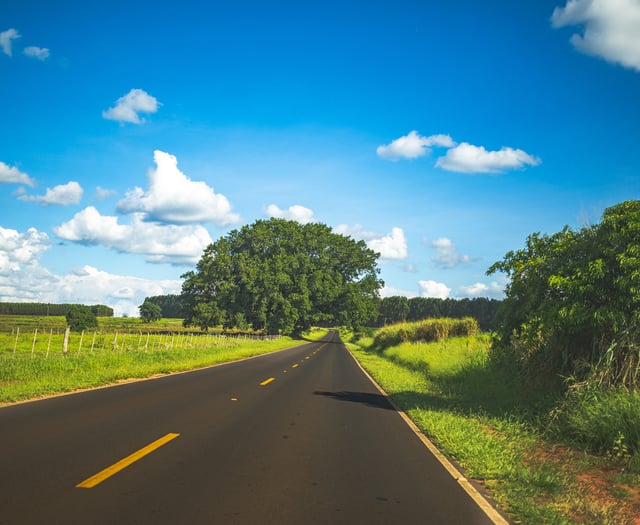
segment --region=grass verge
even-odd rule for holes
[[[185,339],[179,348],[147,345],[142,347],[128,346],[80,352],[73,351],[63,358],[58,352],[45,358],[42,354],[14,353],[9,350],[0,353],[0,403],[7,403],[86,388],[101,386],[129,379],[149,377],[154,375],[189,370],[264,354],[294,346],[300,342],[287,337],[271,340],[258,340],[210,337],[203,346],[198,338]]]
[[[624,471],[620,464],[608,458],[592,456],[554,441],[545,431],[549,413],[559,401],[559,392],[524,386],[509,369],[498,366],[488,358],[491,340],[486,336],[454,338],[432,343],[406,343],[383,350],[374,346],[372,338],[365,338],[348,347],[365,368],[442,451],[464,469],[466,475],[484,485],[498,504],[516,523],[539,524],[638,524],[636,517],[640,508],[640,476]]]

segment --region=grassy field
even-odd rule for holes
[[[640,513],[640,477],[637,470],[629,471],[625,458],[609,455],[593,456],[562,443],[548,430],[550,417],[559,400],[560,393],[522,385],[508,369],[501,368],[489,359],[490,340],[487,335],[459,337],[431,343],[409,342],[385,349],[375,346],[373,338],[363,339],[349,346],[355,357],[447,456],[460,464],[468,477],[480,481],[500,505],[517,523],[536,524],[637,524]]]
[[[165,320],[158,323],[144,324],[137,319],[123,319],[101,318],[100,330],[83,333],[70,333],[66,356],[63,352],[64,318],[19,319],[22,324],[14,324],[12,331],[0,329],[0,403],[6,403],[85,388],[100,386],[130,379],[187,370],[263,354],[294,346],[301,343],[287,337],[267,338],[255,335],[186,332],[181,330],[171,331],[170,327],[181,327],[180,320]],[[310,337],[319,337],[327,330],[306,334]]]

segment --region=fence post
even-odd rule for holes
[[[38,330],[39,329],[35,328],[33,340],[32,345],[31,357],[33,360],[37,334]]]
[[[63,346],[63,357],[65,358],[67,357],[68,347],[69,337],[70,331],[70,327],[67,326],[64,333]]]
[[[96,336],[96,332],[94,329],[94,332],[91,347],[90,353],[93,354],[94,347]]]
[[[77,357],[79,358],[81,351],[84,334],[84,330],[82,330],[79,345]]]
[[[53,329],[50,329],[50,334],[47,347],[46,355],[46,359],[48,359],[50,350]]]
[[[17,327],[16,330],[16,337],[13,350],[13,355],[15,356],[17,344],[18,343],[19,331],[19,327]]]

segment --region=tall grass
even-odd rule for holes
[[[437,319],[427,319],[420,321],[396,324],[390,325],[377,330],[374,335],[374,343],[381,348],[385,348],[403,343],[409,341],[420,341],[427,342],[444,340],[450,337],[463,336],[473,336],[479,333],[479,326],[477,321],[470,317],[460,319],[441,318]]]

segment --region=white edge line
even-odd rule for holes
[[[377,389],[386,399],[413,432],[456,481],[492,521],[496,525],[509,525],[509,523],[489,502],[463,475],[444,455],[410,418],[404,411],[400,409],[390,396],[364,368],[361,364],[345,345],[348,353],[365,375]]]

